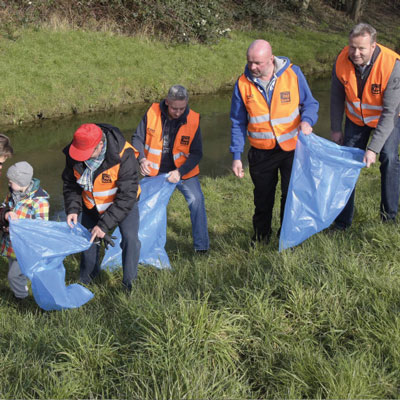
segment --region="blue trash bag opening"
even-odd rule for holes
[[[365,165],[363,161],[364,151],[360,149],[341,146],[314,134],[306,135],[300,132],[296,148],[286,202],[279,243],[279,251],[298,245],[312,235],[330,226],[346,205],[358,179],[360,171]]]
[[[168,174],[161,174],[154,177],[145,177],[140,181],[141,193],[138,205],[140,218],[139,227],[139,239],[141,243],[141,247],[139,261],[140,264],[145,264],[154,266],[158,268],[170,268],[170,262],[167,254],[165,250],[167,222],[167,206],[170,198],[177,184],[168,182],[167,178]],[[101,266],[102,269],[114,270],[122,265],[122,251],[120,246],[121,236],[118,226],[112,234],[117,237],[114,247],[109,247],[106,251]]]
[[[64,258],[69,255],[87,250],[91,245],[90,241],[91,233],[79,223],[72,229],[64,222],[49,221],[38,219],[32,220],[28,219],[10,220],[10,237],[13,248],[22,273],[31,280],[33,296],[40,307],[46,310],[58,310],[79,307],[94,297],[92,292],[77,283],[66,287],[65,282],[65,269],[63,263]]]

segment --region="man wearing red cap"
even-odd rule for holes
[[[68,225],[72,228],[78,222],[78,215],[82,212],[82,225],[92,231],[91,243],[97,238],[103,239],[107,233],[118,225],[120,229],[122,238],[121,242],[123,270],[123,286],[130,291],[132,286],[132,280],[136,278],[140,247],[140,242],[138,238],[139,217],[137,199],[139,189],[138,180],[138,164],[136,159],[134,147],[127,142],[118,128],[105,124],[83,124],[75,132],[72,143],[63,150],[66,156],[66,166],[62,174],[63,184],[63,193]],[[100,269],[99,256],[99,246],[94,244],[82,254],[80,269],[80,282],[87,284],[98,275]]]

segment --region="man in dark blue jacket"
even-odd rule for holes
[[[198,177],[199,171],[199,163],[202,157],[202,142],[199,122],[200,116],[188,107],[188,92],[183,86],[175,85],[170,88],[166,99],[151,106],[141,121],[132,138],[132,144],[139,153],[140,172],[145,176],[155,176],[161,173],[168,173],[168,182],[177,183],[177,187],[185,197],[189,207],[192,225],[193,242],[195,251],[200,253],[207,252],[209,248],[207,221],[204,198]]]

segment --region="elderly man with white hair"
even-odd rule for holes
[[[162,173],[169,173],[168,180],[173,183],[177,183],[177,188],[184,196],[188,204],[190,212],[194,250],[198,253],[206,253],[209,248],[209,239],[204,198],[198,177],[199,173],[199,163],[202,157],[202,142],[200,126],[200,115],[189,108],[188,104],[189,96],[186,88],[180,85],[175,85],[170,88],[166,98],[159,103],[153,103],[144,116],[132,137],[132,144],[139,152],[140,172],[145,176],[155,176]]]

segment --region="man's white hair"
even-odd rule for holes
[[[189,96],[188,92],[186,88],[180,85],[175,85],[170,88],[168,92],[167,99],[172,101],[179,100],[184,100],[188,101],[189,100]]]
[[[349,35],[349,39],[360,36],[370,35],[371,39],[371,43],[372,43],[376,42],[377,30],[370,25],[366,23],[360,23],[356,25],[355,25]]]

